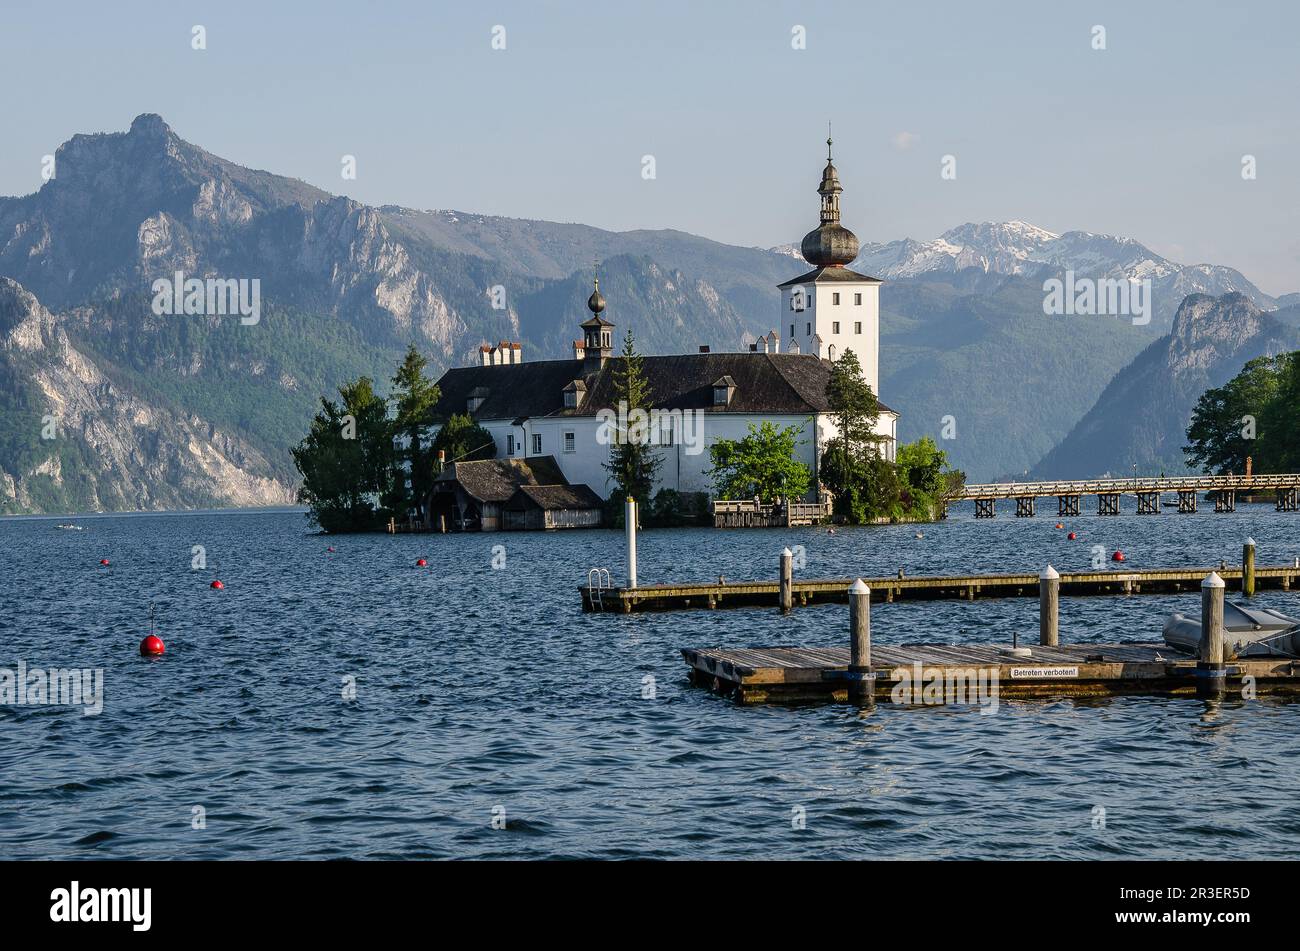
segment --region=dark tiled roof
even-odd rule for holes
[[[682,353],[678,355],[641,357],[650,390],[650,406],[659,409],[701,409],[706,412],[797,414],[827,412],[826,387],[832,364],[808,353],[743,353]],[[499,366],[467,366],[447,371],[437,383],[443,394],[436,407],[439,418],[465,412],[465,402],[472,391],[485,390],[488,394],[473,416],[477,420],[514,420],[518,426],[525,418],[543,416],[594,416],[599,410],[618,408],[614,372],[620,357],[610,357],[598,373],[582,374],[582,360],[555,360]],[[714,383],[721,377],[731,377],[736,389],[726,407],[714,406]],[[587,391],[576,408],[564,408],[564,387],[581,378]],[[882,411],[894,412],[881,402]]]
[[[846,267],[838,266],[836,267],[820,267],[797,277],[784,282],[777,286],[784,287],[801,284],[814,283],[857,282],[883,283],[881,280],[852,270]]]
[[[584,484],[576,485],[522,485],[506,505],[506,509],[519,510],[534,506],[545,511],[599,509],[603,507],[603,500],[588,486]]]
[[[831,364],[811,354],[765,353],[747,351],[643,357],[643,365],[654,409],[687,409],[744,414],[808,414],[828,411],[825,393]],[[436,410],[440,418],[466,411],[467,396],[478,387],[487,390],[487,397],[473,416],[477,419],[515,419],[549,416],[593,416],[602,408],[613,409],[618,405],[614,373],[620,358],[611,358],[598,373],[582,374],[583,361],[567,360],[451,369],[439,381],[442,396]],[[731,377],[736,388],[731,401],[726,407],[714,406],[713,386],[722,377]],[[588,391],[577,408],[564,408],[564,387],[581,378]]]
[[[500,459],[469,461],[451,463],[436,479],[434,483],[458,483],[467,494],[482,502],[504,502],[510,499],[522,485],[567,486],[567,482],[554,457],[547,455],[520,459]]]

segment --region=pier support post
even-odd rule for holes
[[[793,605],[793,568],[792,564],[793,554],[790,548],[786,547],[782,552],[780,557],[779,594],[780,608],[783,615],[791,613]]]
[[[637,586],[637,563],[636,542],[637,520],[637,504],[633,496],[628,496],[625,505],[625,526],[628,568],[628,587],[634,590]]]
[[[1243,546],[1243,568],[1242,589],[1244,597],[1253,597],[1256,590],[1256,575],[1255,571],[1256,557],[1256,544],[1253,538],[1248,537]]]
[[[848,690],[849,701],[861,704],[874,705],[874,682],[871,669],[870,606],[870,588],[860,577],[849,589],[851,639]]]
[[[1214,571],[1202,581],[1201,635],[1198,646],[1198,661],[1196,673],[1198,695],[1209,697],[1222,697],[1226,687],[1224,616],[1225,581]]]
[[[1059,573],[1049,564],[1040,575],[1039,583],[1040,591],[1040,646],[1059,646],[1059,601],[1060,579]]]

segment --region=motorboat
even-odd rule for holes
[[[1272,609],[1246,606],[1228,601],[1224,606],[1225,646],[1229,657],[1262,656],[1300,657],[1300,621]],[[1166,644],[1179,652],[1196,655],[1201,635],[1201,620],[1199,615],[1191,616],[1175,613],[1164,623],[1163,634]]]

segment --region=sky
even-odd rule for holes
[[[159,112],[180,137],[240,164],[295,177],[362,202],[585,223],[609,229],[675,228],[737,245],[772,246],[796,241],[815,224],[827,121],[833,122],[845,222],[864,242],[931,238],[963,222],[1020,219],[1054,231],[1083,230],[1133,237],[1173,261],[1234,266],[1270,294],[1300,291],[1300,57],[1300,5],[1293,2],[944,2],[627,2],[319,2],[2,2],[0,6],[0,195],[28,194],[41,186],[42,158],[75,133],[125,130],[137,113]],[[344,155],[356,156],[356,179],[342,178]],[[194,26],[204,27],[207,49],[192,49]],[[940,176],[945,155],[955,157],[955,178]],[[1243,156],[1254,156],[1255,178],[1243,179]]]

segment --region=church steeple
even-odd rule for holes
[[[827,146],[828,150],[827,161],[818,190],[821,197],[820,227],[805,236],[800,249],[804,258],[815,267],[841,267],[850,263],[856,258],[859,250],[859,242],[855,235],[840,224],[840,202],[839,197],[843,190],[838,178],[838,173],[834,165],[832,151],[833,141],[828,131]]]

